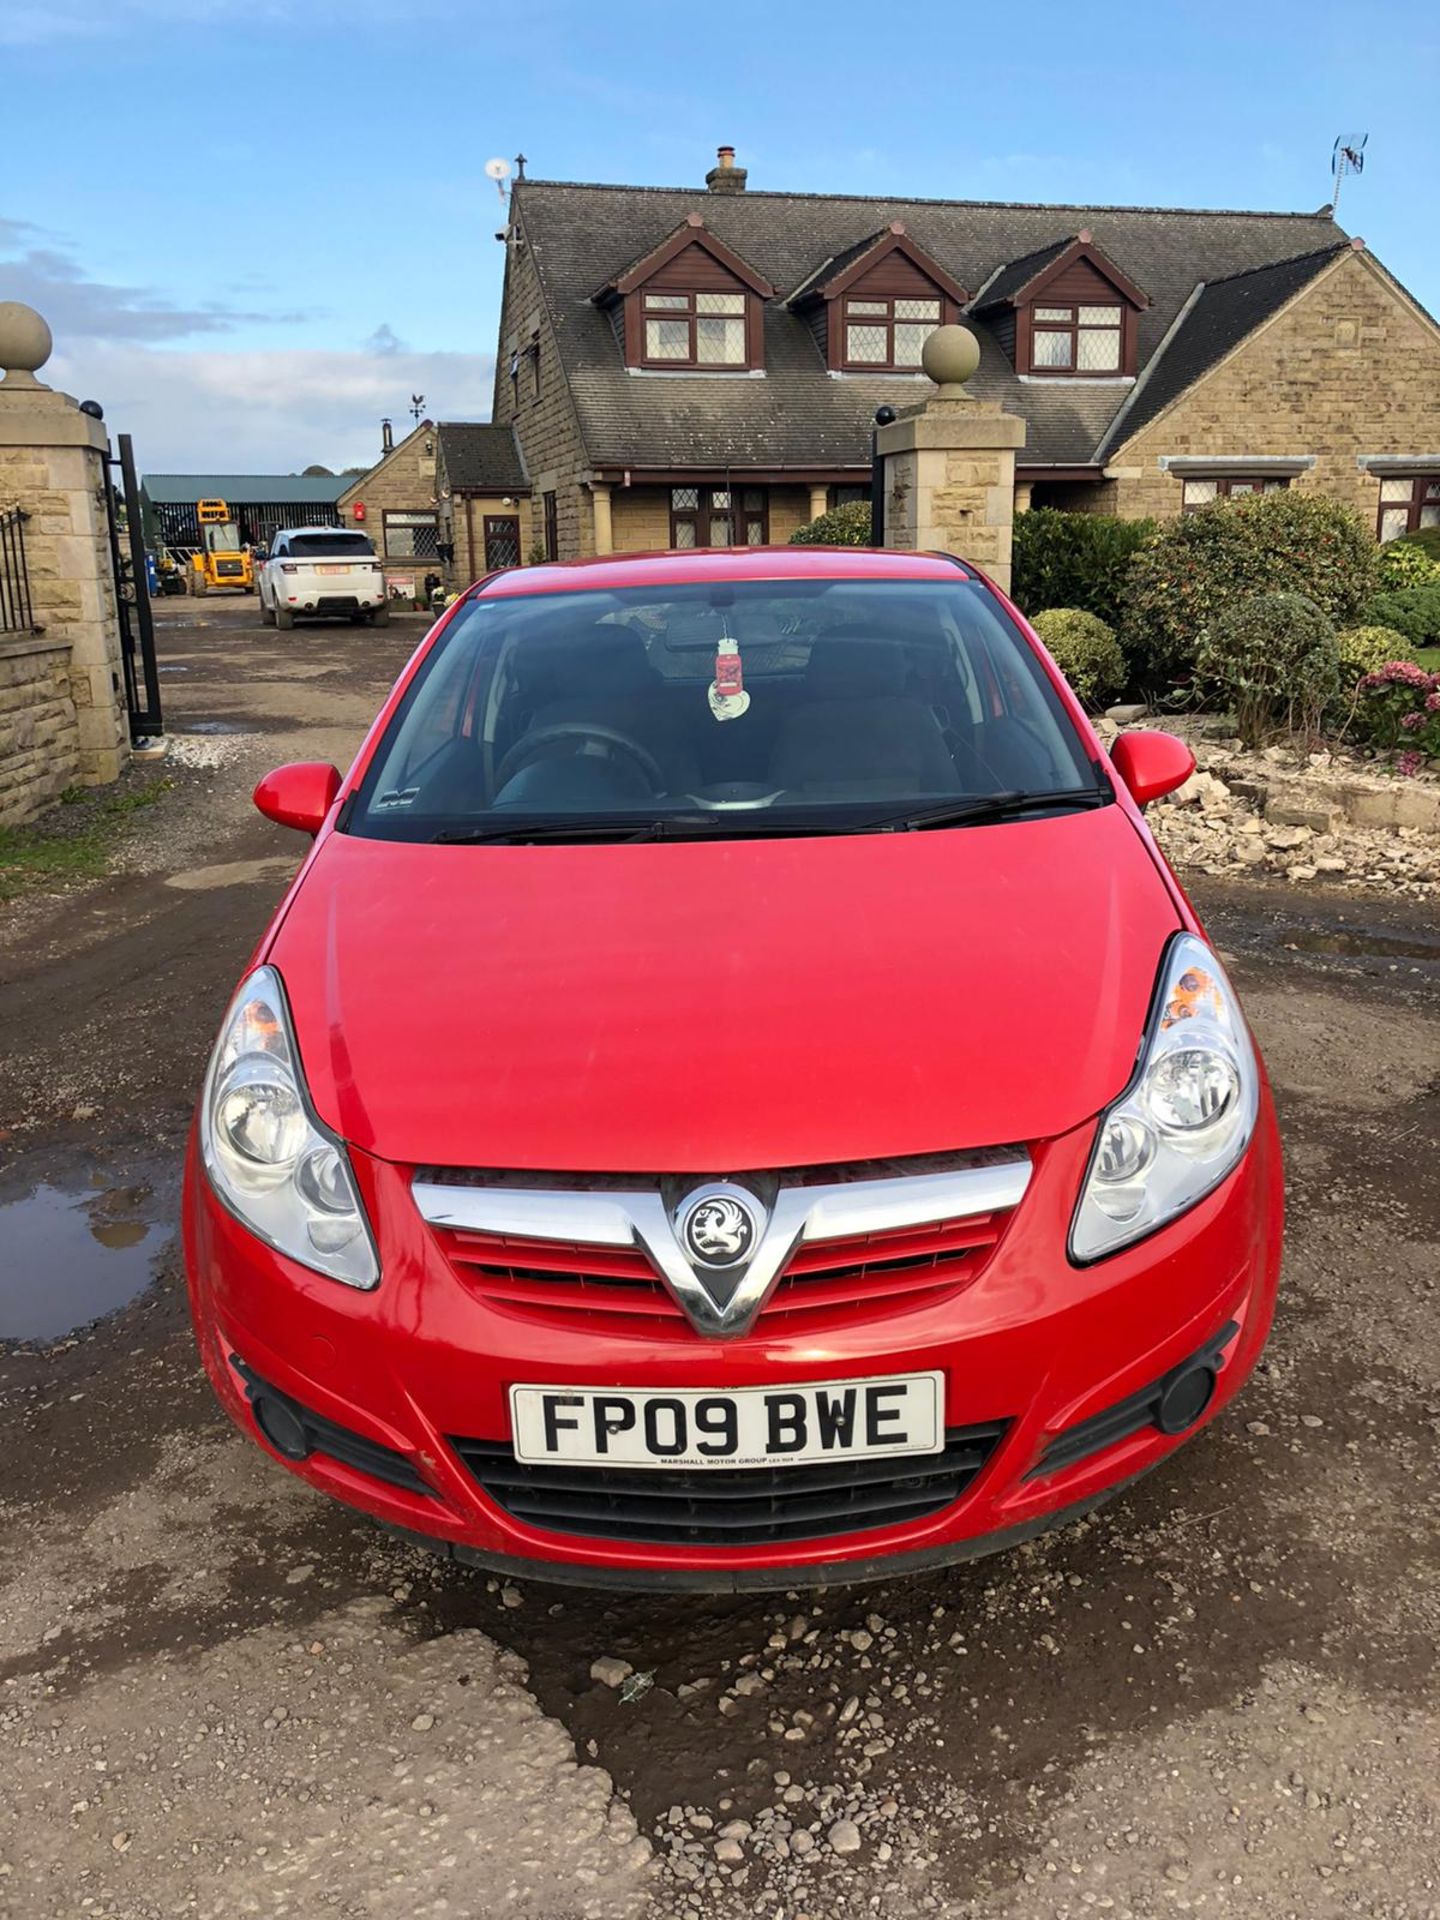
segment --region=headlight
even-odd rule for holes
[[[355,1288],[372,1288],[379,1280],[378,1261],[344,1146],[315,1116],[305,1086],[280,980],[274,969],[263,965],[248,978],[229,1011],[209,1065],[200,1107],[200,1139],[206,1170],[218,1196],[252,1232],[295,1261]]]
[[[1235,1167],[1252,1138],[1258,1106],[1259,1071],[1238,1002],[1215,956],[1198,937],[1182,933],[1168,947],[1160,971],[1157,996],[1135,1076],[1125,1094],[1102,1117],[1070,1237],[1070,1256],[1077,1262],[1090,1262],[1148,1233],[1195,1205]]]

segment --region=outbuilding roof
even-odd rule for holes
[[[187,505],[202,499],[224,499],[227,503],[248,505],[333,504],[353,482],[353,475],[317,476],[234,474],[146,474],[142,479],[142,489],[154,505]]]
[[[452,488],[503,493],[528,490],[529,485],[511,426],[494,423],[441,423],[438,428],[440,454],[448,483]]]

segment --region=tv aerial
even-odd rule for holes
[[[1332,198],[1332,212],[1337,210],[1344,177],[1349,173],[1359,174],[1363,172],[1368,133],[1342,134],[1336,138],[1332,151],[1332,172],[1334,183]]]
[[[485,163],[484,169],[485,175],[495,182],[498,194],[502,202],[505,201],[507,189],[505,183],[512,171],[511,163],[503,158],[497,157],[489,160]]]

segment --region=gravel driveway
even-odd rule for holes
[[[247,806],[258,773],[283,758],[346,758],[421,628],[262,630],[249,602],[161,609],[172,788],[135,817],[111,877],[0,907],[0,1312],[32,1340],[0,1350],[0,1915],[36,1920],[75,1916],[540,1916],[995,1917],[1214,1915],[1259,1920],[1440,1917],[1439,1483],[1440,939],[1431,909],[1389,898],[1195,877],[1197,902],[1239,979],[1277,1087],[1292,1187],[1288,1271],[1269,1357],[1238,1405],[1168,1466],[1080,1525],[1005,1557],[893,1585],[728,1599],[601,1596],[484,1579],[402,1545],[290,1479],[229,1428],[193,1357],[173,1236],[179,1156],[194,1090],[223,1002],[301,848]]]

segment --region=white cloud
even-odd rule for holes
[[[410,394],[424,393],[428,417],[439,420],[476,420],[489,418],[494,360],[488,354],[303,350],[195,351],[152,347],[128,342],[92,342],[59,351],[40,377],[79,398],[101,402],[110,431],[131,433],[141,471],[296,472],[315,462],[334,468],[369,464],[379,457],[381,417],[391,417],[398,433],[408,428]]]

